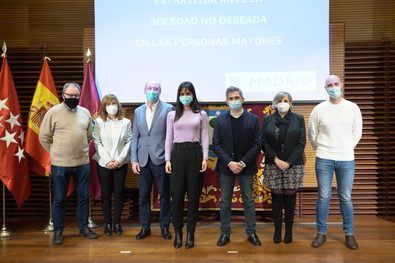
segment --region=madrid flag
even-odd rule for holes
[[[16,91],[11,73],[5,54],[3,54],[2,62],[2,66],[0,74],[0,168],[0,178],[13,195],[18,206],[21,207],[29,195],[30,194],[31,186],[28,171],[28,161],[25,154],[25,149],[23,125],[19,103]]]

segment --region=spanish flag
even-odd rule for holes
[[[26,146],[26,151],[32,158],[30,164],[30,170],[35,173],[48,176],[51,170],[51,165],[50,156],[41,145],[38,137],[41,124],[45,114],[53,106],[60,103],[55,85],[49,66],[47,57],[45,57],[40,75],[31,105],[27,123]]]

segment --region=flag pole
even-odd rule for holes
[[[48,176],[49,188],[49,212],[50,212],[49,216],[49,220],[48,224],[41,230],[45,233],[49,233],[53,231],[54,231],[53,223],[52,218],[52,193],[51,180],[51,176]]]
[[[3,212],[3,222],[2,227],[0,233],[0,238],[6,238],[12,235],[10,231],[9,232],[6,226],[6,215],[5,198],[5,185],[3,182],[3,208],[2,206]]]
[[[89,205],[89,210],[88,223],[88,227],[91,228],[95,228],[99,227],[99,225],[93,221],[92,216],[91,198],[90,193],[89,192],[89,201],[88,199]],[[88,48],[86,53],[87,61],[86,63],[90,63],[91,53],[90,49]]]
[[[88,225],[89,228],[98,228],[99,226],[98,224],[93,221],[91,214],[92,209],[91,204],[91,198],[89,194],[89,210]]]
[[[49,217],[48,224],[41,230],[45,233],[49,233],[54,231],[53,223],[52,218],[52,188],[51,175],[46,173],[47,176],[48,174],[48,180],[49,198]],[[43,43],[41,47],[41,54],[43,59],[41,60],[45,61],[47,58],[50,62],[50,58],[46,56],[46,53],[47,47],[46,43]]]

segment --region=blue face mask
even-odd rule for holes
[[[180,96],[179,99],[181,103],[185,106],[189,106],[193,100],[193,97],[190,95],[186,95],[188,96]]]
[[[338,86],[334,86],[336,87],[327,87],[327,92],[330,98],[335,99],[339,98],[342,94],[341,88]]]
[[[242,106],[242,102],[239,100],[233,100],[235,101],[230,101],[229,100],[228,105],[230,109],[236,111],[234,110],[239,110]]]
[[[158,92],[153,90],[148,90],[150,91],[146,91],[146,97],[149,102],[153,103],[157,101],[159,97],[159,93]]]

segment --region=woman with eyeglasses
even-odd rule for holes
[[[96,118],[94,130],[93,134],[96,152],[93,158],[98,162],[98,170],[100,181],[102,196],[102,206],[104,217],[104,232],[106,236],[111,235],[113,230],[116,235],[122,235],[121,218],[123,203],[123,199],[125,180],[128,166],[127,165],[130,160],[130,145],[132,133],[131,124],[130,120],[122,116],[122,108],[117,96],[110,94],[103,97],[100,107],[100,117]],[[112,192],[114,195],[114,219],[112,222],[111,213],[111,206]]]
[[[178,248],[182,246],[183,230],[183,221],[184,199],[185,192],[187,192],[188,202],[188,215],[187,234],[185,247],[188,249],[194,247],[194,236],[196,225],[198,220],[199,200],[202,189],[203,181],[203,175],[200,173],[205,171],[207,167],[208,151],[208,117],[206,112],[201,110],[196,95],[194,85],[190,82],[184,82],[179,85],[177,95],[176,110],[168,113],[167,120],[167,129],[165,147],[166,173],[170,174],[170,183],[173,225],[175,229],[174,247]]]

